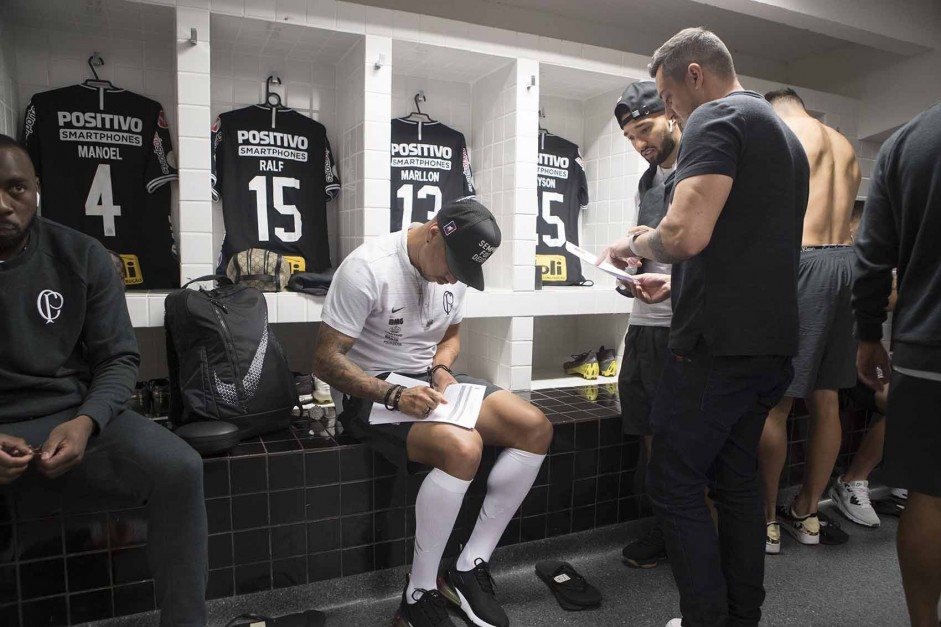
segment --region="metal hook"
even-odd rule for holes
[[[89,57],[87,62],[90,69],[96,81],[99,81],[100,79],[97,72],[95,68],[100,67],[104,65],[104,61],[97,51],[94,51],[92,56]]]
[[[541,107],[540,107],[538,111],[539,118],[544,119],[546,118],[545,109]]]
[[[385,55],[383,54],[379,54],[377,59],[374,65],[375,69],[378,70],[382,68],[385,64]]]
[[[425,94],[423,90],[421,90],[414,96],[414,101],[417,113],[424,115],[419,106],[419,102],[425,102],[426,100]]]
[[[529,84],[526,85],[527,90],[529,90],[536,86],[536,76],[533,74],[531,77]]]
[[[266,103],[270,106],[280,107],[282,104],[281,96],[276,92],[271,91],[271,84],[280,85],[282,84],[281,79],[275,74],[270,74],[266,80],[266,93],[265,97]],[[273,97],[275,101],[271,101]]]
[[[197,28],[191,26],[190,33],[189,43],[193,45],[198,45],[198,37]]]

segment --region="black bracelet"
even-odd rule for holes
[[[390,386],[385,394],[383,403],[386,409],[393,412],[394,408],[390,404],[390,399],[392,395],[398,386],[389,384]]]
[[[399,406],[400,400],[403,393],[406,389],[405,387],[400,385],[398,387],[392,403],[394,411],[399,411]]]
[[[428,368],[428,373],[429,383],[431,383],[433,378],[434,373],[439,369],[443,369],[444,370],[453,376],[453,372],[447,365],[441,364]]]

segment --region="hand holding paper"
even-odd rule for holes
[[[625,283],[635,283],[637,282],[634,276],[627,273],[622,269],[605,260],[605,257],[616,258],[609,254],[600,258],[572,243],[567,241],[565,245],[566,250],[583,260],[597,267],[601,270]],[[608,251],[611,247],[605,250]]]

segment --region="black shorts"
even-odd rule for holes
[[[650,415],[657,388],[661,379],[666,358],[668,353],[669,327],[647,326],[630,326],[625,337],[625,349],[618,377],[618,385],[621,408],[622,424],[624,433],[630,435],[651,435]]]
[[[846,388],[839,390],[839,405],[841,409],[867,412],[870,416],[870,425],[874,424],[885,417],[880,412],[876,402],[875,391],[866,385],[862,381],[857,380],[856,385],[850,388]]]
[[[793,357],[794,378],[785,396],[804,399],[813,390],[836,390],[852,387],[856,380],[856,355],[857,343],[853,335],[854,321],[851,304],[851,294],[855,256],[853,248],[849,246],[834,246],[801,251],[798,275],[799,339],[797,355]]]
[[[373,403],[362,399],[343,395],[343,410],[338,417],[346,432],[375,449],[393,464],[401,470],[416,471],[415,465],[409,463],[407,451],[407,442],[409,431],[415,423],[411,422],[393,424],[369,425],[369,416],[372,410]],[[501,388],[487,381],[462,374],[456,374],[455,379],[460,383],[484,385],[486,388],[484,397],[501,390]],[[427,372],[419,374],[404,374],[403,376],[428,382]],[[390,373],[382,373],[378,378],[385,379]]]
[[[910,376],[893,370],[888,400],[883,466],[885,484],[941,498],[941,455],[937,454],[941,446],[941,382]]]

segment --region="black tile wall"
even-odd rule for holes
[[[404,477],[386,459],[348,437],[311,438],[301,423],[289,430],[244,443],[228,454],[204,460],[204,480],[209,531],[209,573],[207,597],[211,599],[320,581],[408,563],[414,544],[414,501],[427,470]],[[41,493],[44,503],[0,492],[0,626],[65,625],[154,610],[154,588],[146,561],[146,513],[142,508],[102,511],[87,507],[80,514],[53,494]],[[617,398],[591,387],[526,393],[554,422],[555,431],[549,457],[540,470],[533,488],[503,534],[501,545],[537,540],[650,516],[650,503],[643,495],[644,467],[641,438],[622,436]],[[454,555],[473,529],[497,452],[487,449],[460,513],[446,553]],[[805,409],[798,403],[789,426],[790,449],[782,486],[801,482],[808,425]],[[844,411],[844,439],[838,465],[844,468],[864,435],[868,417],[862,412]]]

